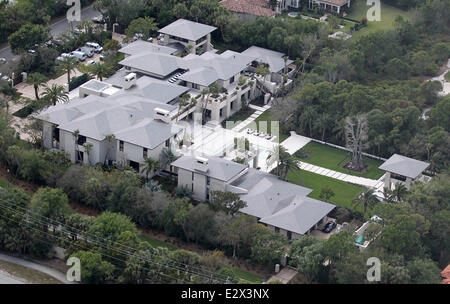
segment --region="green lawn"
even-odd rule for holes
[[[226,128],[226,122],[229,121],[234,123],[234,125],[240,124],[238,123],[244,121],[248,118],[254,113],[256,112],[256,111],[250,108],[248,108],[244,110],[241,110],[235,113],[227,119],[222,122],[222,127]]]
[[[321,190],[324,186],[328,186],[332,189],[335,194],[330,200],[330,202],[339,206],[344,207],[351,209],[353,208],[352,201],[358,194],[364,190],[364,187],[358,186],[335,179],[321,175],[302,170],[296,170],[288,173],[288,180],[293,183],[309,188],[314,190],[308,196],[312,198],[321,200],[319,197]]]
[[[271,124],[272,119],[271,116],[270,110],[267,110],[264,112],[252,122],[243,129],[250,128],[255,128],[255,123],[258,130],[262,129],[264,132],[268,133],[272,133],[271,130],[272,125]],[[279,134],[279,138],[278,142],[280,143],[289,137],[289,135],[287,134]],[[266,128],[262,123],[260,126],[260,122],[266,122]],[[268,130],[263,130],[266,129]]]
[[[350,159],[350,154],[347,152],[312,141],[302,148],[301,151],[307,152],[308,156],[307,158],[299,159],[302,161],[343,173],[374,179],[380,178],[385,172],[377,168],[383,163],[381,161],[366,157],[363,157],[364,164],[369,166],[367,170],[363,174],[343,168],[343,167]]]
[[[261,283],[265,280],[263,278],[259,276],[249,272],[236,268],[233,267],[233,272],[235,275],[235,276],[250,282],[255,283]]]
[[[5,180],[1,178],[0,179],[0,187],[5,188],[9,187],[8,186],[8,182]]]
[[[381,21],[368,21],[368,25],[364,28],[359,31],[353,33],[353,36],[358,36],[363,35],[370,32],[378,30],[384,30],[391,29],[393,25],[393,22],[398,15],[400,15],[404,18],[410,20],[411,16],[409,12],[399,9],[381,2]],[[352,3],[352,12],[346,17],[360,21],[362,18],[366,17],[368,9],[371,7],[367,6],[365,0],[360,1],[362,0]]]
[[[6,272],[15,277],[25,279],[28,283],[37,284],[62,284],[62,282],[42,272],[32,269],[19,265],[3,261],[0,261],[0,270],[6,271]]]
[[[165,242],[158,240],[147,235],[142,233],[141,233],[137,236],[139,237],[141,241],[147,241],[151,246],[155,247],[159,247],[166,248],[170,251],[174,251],[178,249],[177,248]]]
[[[450,72],[447,72],[444,76],[445,80],[448,82],[450,82]]]

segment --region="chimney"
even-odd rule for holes
[[[194,168],[199,171],[203,172],[207,172],[208,170],[208,159],[201,157],[196,157],[195,161],[195,165]]]
[[[126,90],[130,89],[133,85],[135,85],[137,80],[137,76],[136,73],[131,73],[127,75],[126,75],[123,80],[123,88]]]

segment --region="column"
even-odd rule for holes
[[[384,181],[385,183],[384,187],[388,187],[386,188],[391,189],[391,183],[390,178],[391,174],[390,172],[386,172]]]

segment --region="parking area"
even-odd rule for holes
[[[328,218],[328,220],[320,225],[319,225],[317,229],[311,231],[311,235],[320,239],[324,239],[326,240],[330,238],[330,236],[340,231],[341,227],[341,225],[339,224],[337,224],[336,219],[332,218]],[[336,223],[336,227],[334,228],[328,233],[321,231],[324,229],[326,224],[330,222],[334,222]]]

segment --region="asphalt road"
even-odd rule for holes
[[[19,265],[42,272],[60,281],[65,284],[77,284],[74,282],[70,282],[66,280],[66,275],[54,269],[47,266],[38,264],[30,261],[25,260],[15,257],[0,253],[0,260]],[[7,280],[17,280],[17,278],[12,278],[7,276],[4,274],[0,278],[0,284],[2,280],[6,281]]]
[[[67,19],[64,18],[58,21],[51,25],[51,33],[54,37],[70,29],[70,25]],[[81,20],[86,21],[90,20],[94,17],[101,15],[98,11],[95,11],[91,6],[84,8],[81,12]],[[17,59],[18,56],[13,55],[9,46],[0,50],[0,58],[4,58],[8,61]],[[74,29],[81,21],[79,22],[73,22]]]

